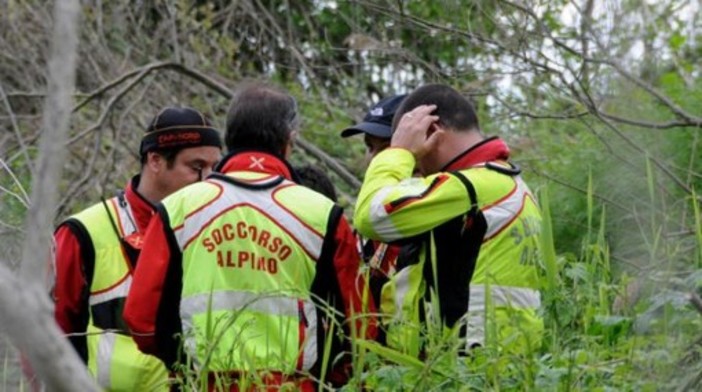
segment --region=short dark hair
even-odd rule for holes
[[[406,113],[421,105],[428,105],[432,104],[438,107],[433,113],[439,116],[439,122],[445,127],[454,131],[462,131],[479,130],[479,123],[476,112],[471,102],[457,91],[449,86],[441,84],[428,84],[416,89],[405,98],[393,117],[392,130],[394,132],[402,116]]]
[[[335,188],[331,180],[325,172],[317,167],[310,165],[304,165],[293,168],[300,181],[300,185],[302,185],[320,193],[326,196],[333,201],[337,203],[337,197]]]
[[[164,158],[168,169],[172,169],[174,167],[177,156],[185,147],[180,147],[178,148],[170,149],[166,150],[162,150],[152,151],[154,153],[158,154]],[[141,156],[141,163],[142,169],[147,162],[148,153]]]
[[[285,90],[263,83],[247,83],[237,90],[228,111],[225,143],[229,151],[245,148],[252,148],[278,154],[282,154],[289,140],[291,132],[299,127],[299,123],[296,100]]]

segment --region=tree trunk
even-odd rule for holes
[[[0,335],[6,333],[11,342],[28,360],[34,374],[43,382],[49,391],[98,391],[97,387],[84,365],[55,322],[47,290],[43,282],[49,257],[54,214],[57,200],[58,182],[64,161],[69,121],[72,105],[71,97],[74,87],[80,5],[78,0],[57,0],[54,4],[54,17],[52,51],[49,61],[49,82],[43,117],[38,163],[33,174],[31,204],[25,223],[27,236],[24,240],[19,279],[14,276],[14,272],[0,262],[0,313],[3,317],[0,323]]]
[[[26,283],[15,277],[12,271],[0,262],[0,312],[3,316],[0,326],[0,335],[7,334],[10,341],[28,359],[34,373],[47,387],[48,391],[99,391],[89,372],[55,322],[48,297],[42,285],[35,283]]]

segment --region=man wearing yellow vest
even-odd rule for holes
[[[59,225],[55,234],[56,250],[54,262],[56,278],[53,294],[55,302],[55,318],[89,368],[101,387],[109,391],[148,391],[168,389],[168,371],[157,358],[140,352],[130,336],[122,318],[124,302],[132,282],[132,273],[143,242],[143,234],[155,210],[155,204],[167,195],[208,175],[221,156],[221,138],[219,133],[202,114],[191,108],[170,107],[161,111],[151,122],[140,145],[141,173],[131,179],[123,191],[72,216]]]
[[[383,288],[381,307],[388,328],[387,341],[390,346],[415,355],[421,352],[422,321],[432,319],[460,337],[466,350],[479,346],[490,347],[502,352],[524,354],[540,347],[543,322],[539,314],[540,302],[538,274],[541,215],[532,193],[520,176],[520,169],[509,161],[509,148],[500,138],[482,136],[476,114],[470,102],[455,90],[445,85],[431,84],[416,89],[405,99],[394,117],[391,147],[379,153],[372,161],[366,173],[356,206],[354,222],[358,230],[367,237],[388,242],[411,239],[417,245],[415,257],[406,262],[398,261],[397,272]],[[411,178],[415,168],[425,177]]]
[[[291,152],[299,121],[295,99],[283,90],[265,84],[253,84],[242,87],[236,94],[228,114],[225,140],[229,153],[207,180],[187,187],[164,199],[146,232],[145,245],[134,278],[134,286],[126,302],[124,316],[141,350],[155,355],[171,366],[183,365],[200,380],[209,380],[209,390],[239,391],[259,388],[312,391],[316,388],[310,375],[319,376],[326,344],[336,344],[340,330],[347,336],[375,337],[375,326],[372,318],[364,319],[363,313],[374,313],[374,307],[359,271],[360,260],[355,248],[354,236],[339,207],[323,195],[294,182],[295,176],[286,159]]]

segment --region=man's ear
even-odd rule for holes
[[[428,128],[426,132],[426,139],[427,139],[434,133],[439,129],[439,125],[437,122],[433,122]]]
[[[287,143],[286,141],[285,147],[283,151],[283,156],[285,159],[289,159],[292,153],[294,146],[295,140],[297,135],[297,131],[293,131],[289,133]]]
[[[289,139],[285,146],[283,153],[283,156],[286,160],[289,159],[292,153],[294,145],[294,142],[291,140],[293,139]]]
[[[161,171],[166,162],[163,156],[155,152],[147,152],[147,156],[146,165],[150,171],[157,173]]]

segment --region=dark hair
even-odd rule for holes
[[[166,163],[168,169],[172,169],[174,167],[176,158],[179,153],[185,148],[181,147],[175,148],[166,150],[162,150],[150,151],[160,155],[165,159]],[[140,159],[141,159],[141,164],[142,168],[146,163],[148,154],[148,153],[142,155]]]
[[[273,86],[261,83],[253,83],[242,86],[235,94],[227,114],[227,126],[225,140],[228,151],[245,148],[252,148],[282,155],[290,138],[290,133],[298,127],[297,104],[294,98],[284,90]]]
[[[330,178],[326,174],[326,173],[317,167],[310,165],[304,165],[293,168],[300,179],[300,184],[324,195],[333,201],[337,203],[337,197],[335,188]]]
[[[439,116],[439,122],[445,127],[454,131],[462,131],[479,130],[479,122],[474,108],[470,101],[454,89],[446,85],[438,84],[428,84],[416,89],[405,98],[393,117],[392,128],[394,132],[401,117],[406,113],[419,106],[433,104],[438,108],[432,113]]]

